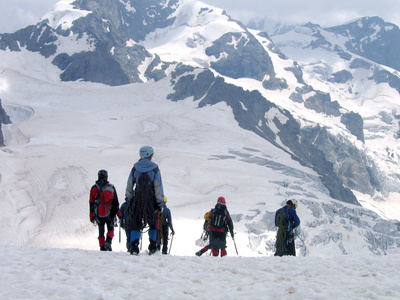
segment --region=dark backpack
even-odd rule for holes
[[[135,191],[135,195],[127,209],[127,226],[129,230],[133,230],[132,229],[140,231],[145,228],[147,224],[152,223],[156,220],[157,214],[155,213],[157,209],[154,190],[154,186],[153,182],[147,172],[143,172],[145,173],[141,173],[136,183]],[[158,170],[158,167],[153,170],[155,176]]]
[[[225,207],[221,206],[217,206],[213,211],[211,216],[211,220],[210,224],[213,228],[217,229],[221,229],[222,228],[226,225],[227,219],[227,212]]]
[[[289,207],[285,206],[280,211],[276,217],[276,222],[278,229],[279,227],[276,240],[276,250],[275,255],[280,256],[285,255],[287,254],[288,232],[290,230],[289,225]]]
[[[277,221],[276,219],[277,227],[280,228],[288,228],[289,220],[288,207],[283,207],[280,211],[277,216]]]

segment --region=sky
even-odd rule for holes
[[[330,26],[339,25],[356,18],[367,16],[379,16],[388,22],[394,23],[400,26],[400,1],[396,0],[340,0],[336,1],[318,0],[301,1],[295,0],[276,1],[264,0],[204,0],[203,2],[225,9],[229,15],[245,23],[253,17],[266,17],[290,23],[304,23],[309,21],[320,25],[324,27]],[[16,30],[38,22],[45,13],[52,9],[57,0],[0,0],[0,33],[13,32]]]

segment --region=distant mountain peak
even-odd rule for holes
[[[72,27],[74,21],[80,18],[88,15],[92,11],[82,10],[84,9],[79,9],[73,4],[78,1],[72,0],[61,0],[54,5],[53,11],[48,12],[41,18],[41,22],[44,21],[51,27],[54,29],[58,29],[59,27],[63,30],[66,30]]]

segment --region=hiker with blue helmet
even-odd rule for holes
[[[296,199],[291,199],[287,201],[285,206],[277,210],[275,216],[275,224],[278,228],[276,240],[276,249],[275,256],[284,256],[288,255],[292,256],[296,256],[294,237],[294,229],[300,225],[300,220],[296,212],[296,208],[298,207],[298,203]]]
[[[148,248],[149,254],[155,253],[157,249],[157,225],[159,212],[163,210],[163,201],[164,195],[161,174],[157,164],[152,161],[154,151],[151,146],[142,146],[139,152],[140,157],[139,161],[135,163],[129,175],[125,195],[128,205],[126,211],[126,219],[125,230],[130,231],[130,253],[134,255],[139,255],[139,240],[144,229],[148,226],[149,244]]]

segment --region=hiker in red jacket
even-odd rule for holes
[[[233,239],[234,238],[233,223],[229,213],[226,207],[226,202],[224,197],[218,197],[217,203],[215,207],[211,212],[210,216],[211,220],[210,225],[210,247],[212,250],[212,256],[219,256],[219,250],[221,250],[221,257],[222,257],[227,255],[226,246],[226,237],[228,229]]]
[[[100,249],[102,251],[112,251],[111,245],[114,234],[114,220],[117,215],[121,219],[121,213],[119,209],[119,204],[116,190],[114,186],[108,182],[108,173],[105,169],[98,172],[98,179],[95,185],[93,185],[90,191],[90,198],[89,202],[90,206],[90,221],[95,224],[98,224],[99,232],[99,237],[98,237]],[[105,238],[105,225],[107,225],[107,238]]]

